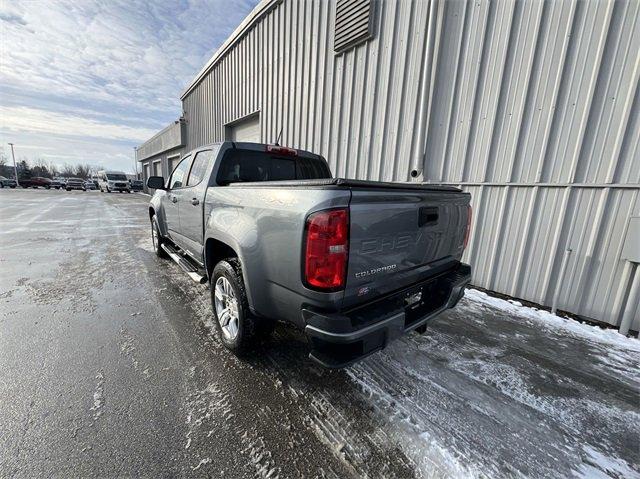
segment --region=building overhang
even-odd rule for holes
[[[186,144],[186,123],[182,118],[172,123],[159,132],[140,146],[136,148],[136,160],[141,161],[158,155],[177,148],[182,147]]]

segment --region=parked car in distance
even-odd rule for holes
[[[88,190],[97,190],[97,188],[93,181],[89,180],[88,180],[84,182],[85,191]]]
[[[59,180],[56,178],[54,178],[51,180],[50,187],[53,188],[57,189],[64,188],[64,184]]]
[[[66,182],[65,188],[67,191],[76,190],[85,190],[85,182],[83,179],[79,178],[68,178]]]
[[[114,191],[125,192],[131,193],[131,187],[126,174],[120,171],[111,171],[103,170],[98,172],[98,182],[100,191],[110,193]]]
[[[30,178],[20,178],[19,181],[20,185],[24,188],[34,188],[43,187],[46,189],[50,189],[51,185],[51,180],[47,178],[39,177],[32,177]]]
[[[61,188],[65,188],[67,178],[63,177],[54,177],[53,180],[58,182],[61,186]]]
[[[7,187],[12,188],[16,188],[17,184],[15,180],[16,179],[9,178],[3,177],[5,176],[0,176],[0,188],[4,188]]]
[[[130,180],[131,190],[134,191],[142,191],[144,188],[144,184],[142,180]]]
[[[302,329],[311,343],[311,358],[325,367],[343,367],[386,347],[389,342],[413,330],[424,333],[428,321],[459,302],[470,279],[471,267],[460,261],[469,237],[471,213],[470,194],[452,186],[392,183],[333,178],[325,158],[312,153],[278,146],[252,143],[225,142],[201,147],[184,156],[167,181],[159,176],[150,177],[146,186],[156,190],[149,206],[153,246],[157,256],[172,258],[195,282],[209,282],[215,322],[224,346],[238,355],[251,349],[253,341],[271,331],[276,320],[284,320]]]

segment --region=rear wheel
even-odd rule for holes
[[[151,229],[153,248],[156,255],[161,258],[167,258],[168,256],[167,252],[161,247],[164,241],[163,237],[161,236],[159,227],[156,215],[154,215],[151,220]]]
[[[216,326],[225,347],[237,355],[241,355],[247,352],[258,342],[259,338],[268,335],[273,329],[274,323],[270,320],[256,317],[250,312],[240,264],[236,258],[228,258],[221,261],[215,266],[210,284],[212,303]]]

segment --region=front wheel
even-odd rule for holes
[[[160,229],[158,223],[156,215],[154,215],[151,220],[151,226],[152,242],[154,251],[157,256],[161,258],[167,258],[168,256],[167,252],[161,247],[164,240],[160,233]]]
[[[219,262],[214,269],[212,279],[210,283],[211,297],[216,327],[225,347],[237,355],[241,355],[252,349],[261,336],[266,336],[273,328],[273,321],[253,316],[249,308],[240,264],[237,258],[229,258]]]

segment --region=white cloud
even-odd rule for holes
[[[29,144],[42,144],[42,134],[57,138],[62,135],[95,137],[116,142],[129,141],[127,145],[112,145],[127,149],[120,153],[126,156],[133,147],[179,116],[181,112],[179,97],[181,91],[197,73],[215,50],[251,10],[258,0],[191,0],[173,1],[111,0],[107,2],[96,0],[33,0],[21,2],[0,2],[0,93],[2,140],[17,134]],[[39,141],[33,141],[33,136],[40,136]]]
[[[89,137],[109,140],[129,140],[141,142],[152,136],[156,131],[152,129],[136,127],[99,121],[82,117],[25,107],[10,107],[0,106],[0,128],[5,131],[16,131],[38,133],[44,133],[84,138]]]

